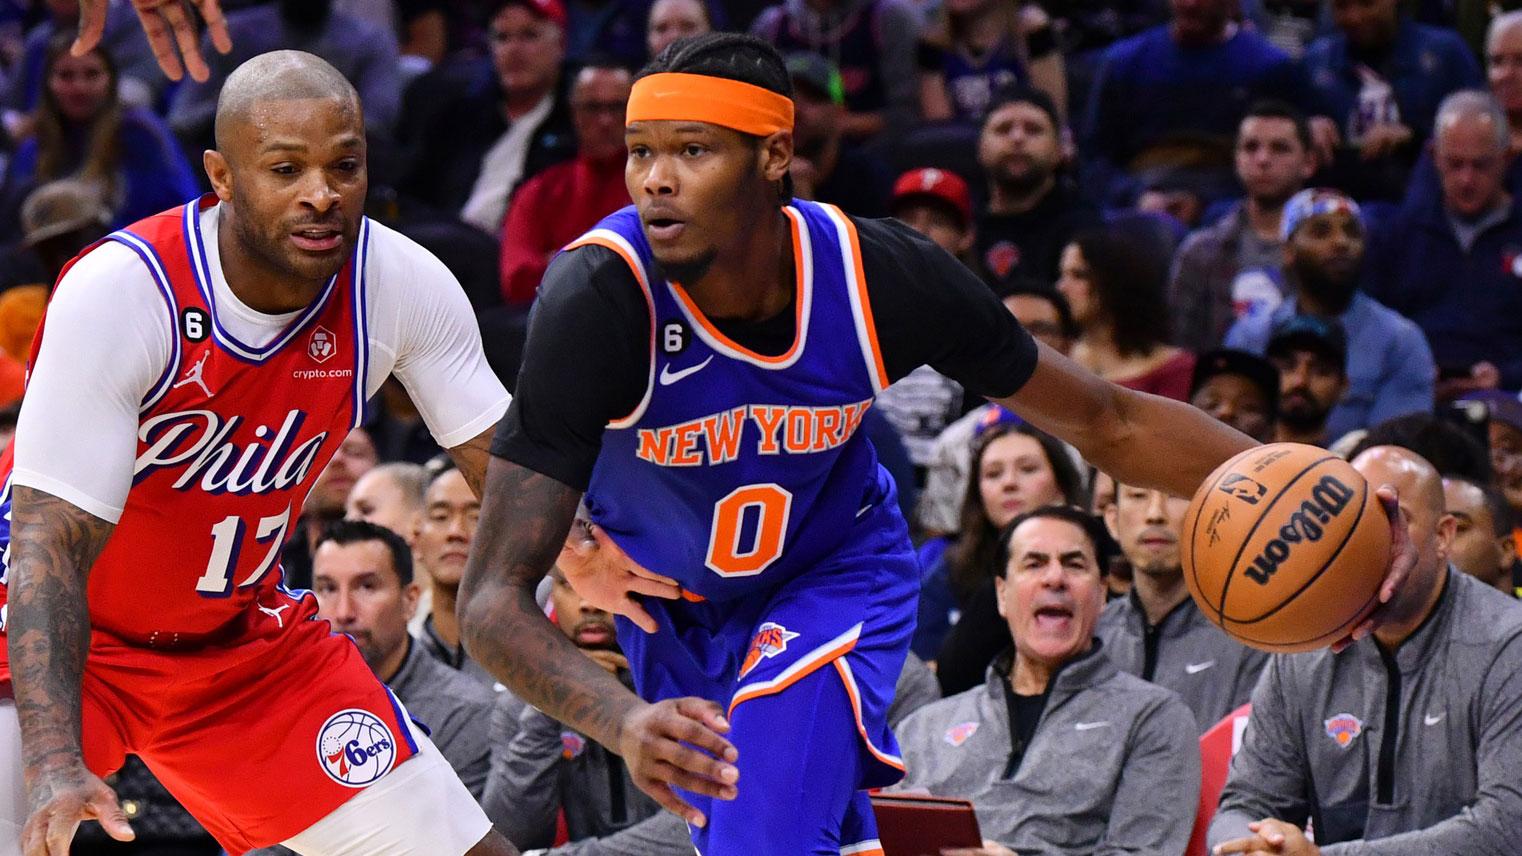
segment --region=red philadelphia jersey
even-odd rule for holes
[[[151,270],[174,322],[170,362],[141,405],[134,477],[120,520],[89,578],[88,599],[92,630],[126,646],[172,649],[236,642],[249,612],[278,610],[285,626],[316,613],[315,598],[300,598],[283,588],[279,556],[313,483],[351,429],[361,421],[365,404],[367,349],[364,268],[369,226],[363,222],[355,254],[319,295],[278,337],[262,348],[239,342],[219,324],[199,214],[217,200],[211,196],[151,217],[106,237],[132,249]],[[3,519],[0,546],[8,550],[12,459],[9,450],[0,459]],[[0,683],[9,680],[8,660],[0,633]],[[112,288],[115,283],[70,283],[70,287]],[[31,354],[34,361],[45,332],[40,329]],[[0,610],[4,610],[5,588],[0,584]]]

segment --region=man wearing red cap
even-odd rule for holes
[[[564,246],[602,218],[629,203],[623,177],[625,155],[621,129],[632,76],[626,69],[605,61],[582,67],[571,86],[570,101],[577,139],[577,155],[572,160],[556,164],[524,182],[513,195],[501,233],[501,287],[504,301],[510,306],[526,307],[532,302],[549,261]]]
[[[935,439],[964,411],[964,392],[960,384],[928,366],[920,366],[879,394],[876,405],[900,436],[922,484],[931,463]],[[947,252],[965,263],[965,255],[972,242],[970,197],[966,183],[956,174],[936,168],[921,168],[908,171],[899,177],[893,187],[892,216],[919,232]]]
[[[966,182],[957,173],[935,168],[919,168],[904,173],[894,183],[892,195],[892,216],[910,226],[954,256],[966,262],[965,255],[974,241],[970,195]]]

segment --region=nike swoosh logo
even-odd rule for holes
[[[1186,664],[1185,668],[1186,674],[1193,675],[1208,669],[1216,665],[1216,661],[1212,660],[1200,663]]]
[[[1080,731],[1086,731],[1108,726],[1111,724],[1107,721],[1099,721],[1097,722],[1080,722],[1075,725],[1075,730]]]
[[[659,377],[660,385],[665,386],[673,384],[705,368],[714,357],[711,355],[702,362],[678,371],[673,372],[669,364],[663,367]]]
[[[1424,715],[1424,725],[1431,726],[1437,724],[1444,718],[1444,715],[1440,715],[1434,716],[1430,714]]]

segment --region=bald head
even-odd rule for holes
[[[1362,474],[1374,489],[1387,484],[1397,489],[1402,507],[1410,505],[1413,515],[1418,508],[1434,515],[1441,515],[1445,506],[1442,479],[1437,470],[1424,458],[1410,450],[1395,446],[1375,446],[1362,453],[1352,462],[1352,466]]]
[[[215,124],[215,135],[217,150],[226,151],[233,142],[232,135],[239,124],[251,120],[256,106],[262,103],[304,100],[335,100],[352,109],[357,120],[361,115],[361,107],[357,92],[349,81],[331,65],[316,55],[296,50],[279,50],[258,55],[241,64],[227,79],[219,95]]]
[[[1498,15],[1492,19],[1487,31],[1486,43],[1487,51],[1494,51],[1502,39],[1510,35],[1522,33],[1522,10],[1515,10]]]
[[[1429,462],[1414,452],[1397,446],[1375,446],[1356,456],[1351,465],[1376,489],[1387,485],[1395,489],[1408,535],[1418,558],[1408,577],[1386,609],[1388,628],[1376,631],[1387,644],[1395,644],[1413,629],[1430,610],[1444,578],[1453,543],[1455,519],[1447,513],[1442,478]]]

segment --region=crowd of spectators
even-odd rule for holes
[[[794,191],[858,217],[897,217],[979,275],[1037,340],[1114,383],[1188,402],[1257,439],[1323,445],[1401,491],[1401,510],[1423,558],[1406,591],[1402,623],[1340,654],[1262,655],[1222,635],[1187,597],[1178,556],[1185,499],[1115,482],[1064,444],[925,367],[885,391],[866,424],[912,518],[924,574],[918,626],[894,715],[909,772],[901,788],[972,799],[987,840],[983,853],[1193,853],[1233,840],[1269,853],[1493,853],[1516,847],[1522,806],[1514,781],[1522,753],[1522,580],[1517,561],[1522,488],[1522,22],[1516,3],[1472,0],[240,0],[225,0],[234,52],[208,50],[210,81],[171,83],[159,72],[127,0],[112,0],[101,47],[72,56],[80,0],[0,0],[0,407],[0,432],[13,427],[27,350],[53,282],[69,258],[105,233],[209,189],[200,166],[222,81],[245,58],[279,47],[319,54],[355,83],[365,111],[371,189],[367,213],[431,249],[455,273],[477,313],[491,364],[512,388],[539,280],[558,249],[626,202],[622,118],[634,73],[673,40],[718,29],[751,31],[784,53],[796,103]],[[420,721],[499,827],[522,848],[574,854],[690,854],[686,828],[635,788],[617,756],[517,700],[468,657],[453,611],[480,506],[462,477],[442,461],[404,387],[389,381],[317,485],[282,560],[290,584],[314,589],[323,613]],[[141,838],[129,850],[85,829],[77,852],[214,853],[216,849],[139,764],[115,779]],[[554,576],[541,589],[543,607],[589,657],[627,681],[612,622]],[[1201,736],[1234,716],[1247,718],[1219,802],[1200,783],[1227,760],[1201,754]]]

